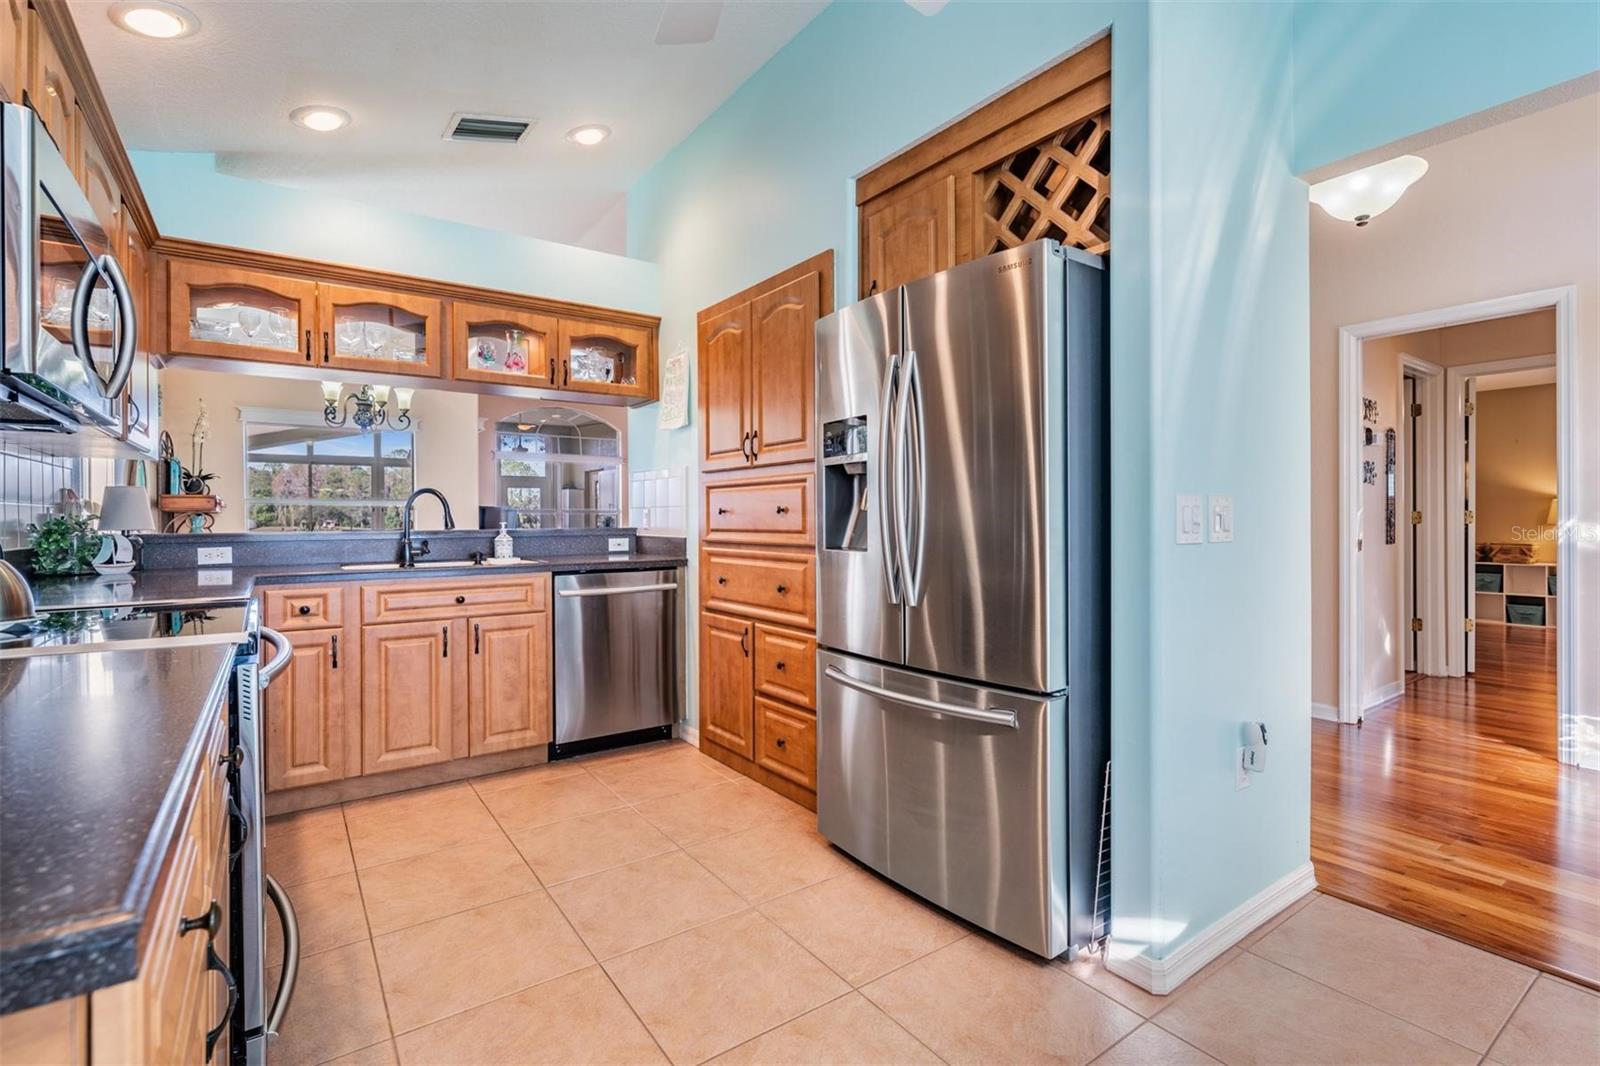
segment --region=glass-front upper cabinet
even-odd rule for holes
[[[169,265],[167,351],[174,353],[304,364],[313,363],[313,334],[316,329],[316,285],[313,281],[207,263],[195,263],[173,260]]]
[[[560,342],[558,359],[562,377],[558,388],[642,398],[653,398],[656,389],[654,361],[648,331],[642,328],[575,319],[562,319],[560,323]]]
[[[454,301],[451,306],[452,328],[452,376],[457,379],[533,387],[552,387],[556,372],[557,323],[553,317],[500,306]]]
[[[320,283],[317,292],[317,318],[319,333],[314,339],[314,362],[319,366],[435,377],[442,376],[442,301],[428,297],[368,288]]]

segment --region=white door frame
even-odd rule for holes
[[[1423,410],[1416,442],[1416,468],[1419,472],[1414,495],[1423,519],[1417,535],[1417,550],[1412,564],[1416,569],[1416,616],[1425,620],[1417,648],[1416,671],[1425,675],[1445,675],[1447,645],[1445,582],[1446,573],[1445,536],[1445,440],[1446,380],[1444,367],[1404,353],[1400,356],[1401,374],[1415,379],[1417,399]]]
[[[1446,372],[1446,396],[1450,413],[1445,473],[1447,514],[1461,516],[1466,509],[1465,483],[1469,475],[1466,460],[1463,420],[1469,383],[1484,375],[1557,366],[1556,354],[1535,356],[1496,360],[1450,367]],[[1450,634],[1462,634],[1466,619],[1475,617],[1475,601],[1467,595],[1464,577],[1471,560],[1466,557],[1464,537],[1447,535],[1446,567],[1447,619]],[[1447,642],[1447,676],[1465,676],[1473,667],[1466,654],[1465,641],[1453,639]],[[1564,607],[1561,564],[1558,557],[1558,646],[1561,639],[1561,611]],[[1561,489],[1561,471],[1567,460],[1558,443],[1558,508]],[[1561,389],[1558,369],[1557,398],[1560,419]],[[1475,477],[1475,467],[1469,472]]]
[[[1350,724],[1360,721],[1360,562],[1356,547],[1360,533],[1359,474],[1361,463],[1361,357],[1364,340],[1502,317],[1553,307],[1556,311],[1558,522],[1564,534],[1558,543],[1557,640],[1557,705],[1560,760],[1577,763],[1572,639],[1575,542],[1565,531],[1570,529],[1570,488],[1576,461],[1574,433],[1578,414],[1573,360],[1576,347],[1576,288],[1564,286],[1376,320],[1339,328],[1339,680],[1339,721]]]

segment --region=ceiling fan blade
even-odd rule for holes
[[[655,39],[656,44],[664,45],[700,44],[709,42],[714,38],[723,7],[723,0],[667,0],[662,13]]]

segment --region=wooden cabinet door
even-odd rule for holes
[[[135,226],[124,224],[122,265],[133,297],[136,317],[136,350],[134,364],[128,380],[124,403],[124,437],[131,445],[153,456],[158,451],[159,433],[159,368],[151,354],[153,321],[149,253]],[[124,208],[123,219],[129,218]]]
[[[466,666],[471,650],[464,646],[466,620],[422,621],[363,626],[361,658],[362,748],[361,773],[370,774],[446,761],[465,755]]]
[[[53,139],[59,151],[74,174],[79,174],[81,159],[79,139],[80,120],[75,89],[55,46],[38,18],[30,18],[30,71],[27,90],[28,100]]]
[[[561,377],[560,388],[646,400],[655,398],[658,391],[650,333],[642,328],[599,321],[562,318],[559,323],[557,361]]]
[[[317,331],[317,284],[311,280],[187,260],[170,260],[168,280],[167,352],[302,365],[313,363],[313,336]]]
[[[22,103],[28,73],[29,46],[28,41],[30,12],[27,0],[0,0],[0,94],[7,102]]]
[[[863,260],[866,266],[861,293],[863,297],[894,288],[953,266],[956,262],[955,239],[956,226],[955,177],[952,173],[930,184],[896,197],[867,214],[863,231]]]
[[[554,317],[496,305],[454,301],[450,304],[451,338],[449,361],[451,378],[533,387],[552,387],[558,379],[558,324]]]
[[[701,618],[700,728],[702,739],[752,759],[755,752],[752,667],[753,625],[745,621],[703,611]]]
[[[347,729],[358,710],[355,682],[359,665],[350,660],[343,629],[297,631],[292,637],[293,652],[286,669],[267,689],[266,782],[269,791],[336,781],[359,774],[359,754],[347,745]]]
[[[471,663],[469,673],[469,755],[476,756],[545,744],[552,738],[551,637],[550,612],[545,611],[471,619]]]
[[[814,325],[819,316],[820,274],[809,273],[758,297],[750,304],[750,449],[755,465],[773,465],[814,460]]]
[[[702,413],[702,469],[710,470],[749,466],[748,453],[750,376],[750,306],[747,302],[701,322],[699,341],[700,405]]]
[[[122,249],[123,219],[122,191],[98,142],[85,133],[81,142],[82,162],[81,184],[95,216],[104,230],[103,244],[98,245],[105,251],[120,256]]]
[[[364,287],[324,283],[317,283],[317,322],[319,334],[313,337],[314,363],[319,366],[351,370],[435,377],[442,375],[444,334],[442,301],[436,298]]]

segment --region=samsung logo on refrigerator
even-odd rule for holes
[[[1004,264],[997,266],[996,271],[1000,273],[1021,269],[1031,265],[1033,261],[1032,257],[1030,256],[1025,259]]]

